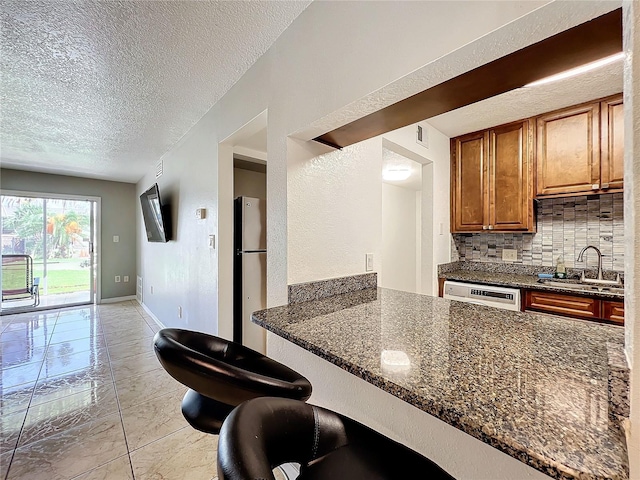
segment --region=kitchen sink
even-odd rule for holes
[[[598,292],[607,293],[624,294],[624,287],[619,285],[597,285],[568,280],[567,281],[563,281],[555,279],[539,279],[538,282],[549,286],[567,289],[577,290],[585,292]]]

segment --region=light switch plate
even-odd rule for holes
[[[502,250],[502,260],[508,262],[517,261],[517,249],[506,249],[506,248]]]
[[[368,272],[369,271],[373,271],[373,253],[370,253],[366,254],[366,266],[365,270]]]

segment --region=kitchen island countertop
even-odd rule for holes
[[[555,478],[597,479],[602,478],[623,479],[628,477],[628,461],[624,433],[609,414],[608,387],[608,348],[623,349],[624,328],[530,313],[515,312],[382,288],[370,288],[354,292],[255,312],[252,318],[255,323],[480,440]]]

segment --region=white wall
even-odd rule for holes
[[[141,253],[138,257],[138,273],[143,277],[144,291],[144,304],[165,325],[217,333],[218,287],[217,250],[208,249],[208,235],[218,232],[217,169],[212,167],[217,156],[217,145],[214,136],[210,135],[212,125],[206,116],[182,139],[177,147],[164,156],[164,174],[156,180],[153,170],[137,185],[138,195],[157,181],[163,203],[169,203],[173,226],[172,241],[165,243],[148,243],[143,228],[141,213],[138,208],[138,248]],[[206,219],[198,220],[195,215],[196,208],[207,208]],[[178,306],[182,307],[183,317],[178,319]]]
[[[289,284],[365,272],[365,253],[374,253],[374,271],[379,271],[382,254],[381,232],[382,228],[382,195],[381,182],[382,160],[382,141],[380,137],[341,149],[318,155],[314,146],[308,143],[292,142],[289,152],[288,185],[288,197],[296,200],[288,203],[288,259],[291,266],[289,270]]]
[[[217,176],[231,167],[218,164],[218,143],[264,110],[269,109],[268,143],[269,171],[267,182],[268,208],[268,304],[272,306],[287,302],[287,284],[363,272],[365,252],[380,256],[380,222],[368,214],[380,210],[380,191],[364,191],[381,169],[371,152],[375,142],[368,142],[335,152],[310,142],[288,138],[293,132],[306,132],[321,123],[325,131],[506,54],[618,7],[617,2],[542,2],[314,2],[191,131],[165,158],[165,173],[158,184],[171,195],[177,222],[177,240],[167,245],[140,243],[139,271],[145,278],[145,286],[156,285],[156,295],[145,297],[145,303],[166,324],[215,332],[231,320],[226,313],[217,318],[220,285],[230,280],[224,275],[218,279],[218,252],[206,249],[206,233],[216,233],[222,242],[228,231],[227,177]],[[433,224],[444,223],[447,233],[449,195],[433,193]],[[434,234],[434,251],[448,251],[449,236]],[[433,163],[433,179],[448,173],[448,161]],[[193,211],[199,207],[210,208],[213,214],[201,222],[195,221]],[[301,361],[274,350],[273,357],[289,363],[295,369]],[[137,186],[140,193],[154,179],[152,170]],[[188,318],[176,319],[178,304],[182,304]],[[640,396],[636,391],[632,400],[637,410]],[[375,412],[366,411],[363,416],[375,416]],[[339,408],[340,399],[330,406]],[[627,258],[640,258],[629,253]]]
[[[383,287],[411,292],[418,292],[417,278],[418,262],[417,250],[418,246],[416,231],[421,231],[420,225],[417,221],[417,213],[416,197],[419,193],[412,189],[382,182],[382,248],[381,269],[379,279],[379,285]]]
[[[637,1],[624,1],[623,11],[624,41],[624,49],[627,54],[624,75],[625,128],[625,206],[624,210],[625,226],[625,316],[626,351],[631,370],[630,376],[631,426],[627,444],[630,455],[630,479],[640,479],[640,321],[638,317],[638,298],[640,298],[640,243],[638,239],[640,235],[640,197],[638,193],[640,186],[640,103],[638,99],[640,95],[640,25],[640,6]]]

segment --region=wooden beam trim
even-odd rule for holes
[[[479,101],[522,87],[529,83],[622,51],[622,8],[618,9],[560,33],[474,69],[315,138],[319,142],[338,149]]]

